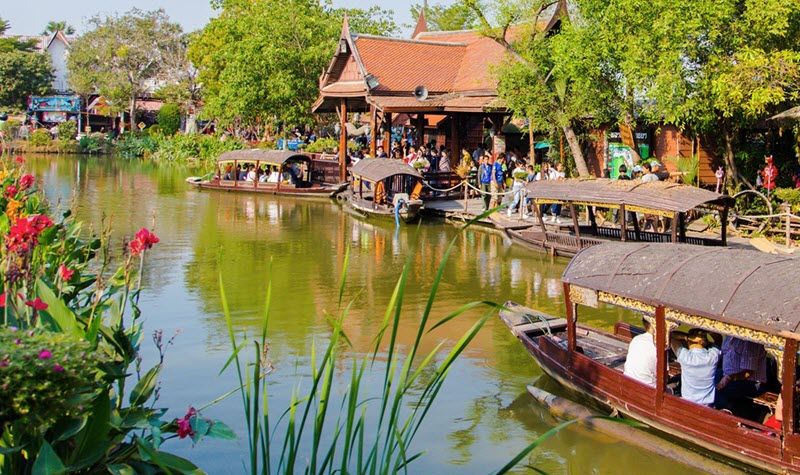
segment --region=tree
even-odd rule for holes
[[[425,17],[429,29],[433,31],[451,31],[475,29],[479,26],[478,20],[474,10],[463,2],[459,2],[449,5],[438,4],[428,7],[425,11]],[[412,19],[418,18],[423,6],[418,3],[412,5],[410,10]]]
[[[39,95],[48,93],[51,89],[52,77],[52,68],[50,63],[49,56],[33,52],[33,47],[31,43],[11,38],[0,38],[0,107],[25,108],[27,99],[31,95]],[[0,35],[4,34],[10,26],[7,20],[0,19]]]
[[[164,10],[146,11],[134,9],[120,16],[93,17],[88,23],[92,28],[72,43],[68,60],[68,67],[72,88],[83,91],[90,84],[94,84],[96,91],[107,98],[116,111],[127,110],[130,115],[130,128],[134,130],[136,118],[136,99],[148,91],[153,84],[161,82],[170,76],[169,65],[164,58],[181,49],[182,30],[179,25],[170,21]]]
[[[56,33],[57,31],[61,31],[67,35],[71,35],[75,34],[76,29],[65,21],[50,21],[43,30],[41,34],[46,35]]]
[[[344,14],[348,13],[353,31],[377,34],[383,34],[397,30],[389,12],[378,8],[350,10],[336,9],[315,0],[222,0],[216,4],[220,13],[209,22],[199,35],[190,42],[189,57],[199,72],[198,80],[203,85],[204,117],[216,119],[223,126],[263,130],[281,123],[297,125],[313,121],[310,110],[317,96],[319,74],[327,65],[336,46]]]

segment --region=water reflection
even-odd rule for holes
[[[75,191],[78,217],[97,228],[103,216],[113,216],[117,240],[153,222],[162,241],[148,257],[142,306],[148,329],[184,330],[167,357],[161,403],[180,413],[187,403],[203,404],[234,386],[230,374],[217,375],[228,356],[218,283],[222,275],[237,332],[252,334],[263,321],[265,288],[270,280],[273,291],[270,325],[272,356],[278,368],[273,377],[274,408],[285,404],[299,375],[307,374],[312,342],[323,343],[329,332],[326,316],[337,311],[338,280],[349,252],[345,300],[355,302],[344,326],[357,354],[369,348],[404,263],[410,264],[399,337],[402,346],[412,342],[433,278],[451,240],[456,239],[433,310],[434,321],[472,300],[519,301],[553,314],[562,314],[563,290],[559,278],[566,262],[514,247],[500,235],[473,228],[459,234],[453,226],[427,222],[398,229],[390,222],[360,220],[342,211],[336,203],[324,201],[311,202],[265,196],[195,191],[182,181],[190,172],[119,159],[42,157],[29,163],[44,179],[50,200],[68,202]],[[541,372],[497,318],[491,320],[456,366],[417,446],[428,454],[415,468],[416,473],[486,473],[500,467],[525,445],[557,423],[524,390]],[[620,443],[580,429],[565,432],[538,450],[530,462],[550,473],[610,473],[646,470],[654,474],[686,469]],[[246,450],[243,443],[204,443],[199,451],[177,443],[168,447],[193,459],[211,473],[227,473]],[[420,352],[430,351],[441,339],[451,341],[466,332],[481,314],[477,311],[456,320],[430,335]],[[609,328],[617,321],[636,318],[619,310],[603,308],[580,315],[583,321]],[[212,409],[212,414],[236,425],[242,423],[238,402],[229,399]]]

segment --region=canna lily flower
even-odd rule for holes
[[[37,297],[32,301],[26,301],[25,304],[30,307],[37,311],[42,311],[47,309],[48,305],[42,301],[39,297]]]
[[[21,211],[23,207],[23,202],[10,198],[8,203],[6,207],[6,214],[11,222],[17,219],[21,216]]]
[[[6,238],[6,246],[9,251],[19,253],[23,253],[32,250],[38,242],[38,235],[45,229],[53,225],[52,219],[44,215],[32,215],[26,218],[19,218],[12,225]]]
[[[38,357],[39,359],[44,360],[51,359],[53,355],[52,356],[52,352],[46,349],[44,349],[39,352]]]
[[[7,186],[4,193],[7,198],[11,198],[17,195],[18,189],[15,185],[10,185],[8,186]]]
[[[35,181],[35,177],[34,176],[30,174],[25,174],[27,175],[24,175],[20,178],[19,183],[21,190],[25,190],[29,188],[33,185]]]
[[[176,420],[178,428],[178,436],[182,439],[187,437],[187,436],[191,437],[195,434],[191,426],[191,418],[196,416],[197,412],[195,408],[190,407],[184,417]]]
[[[129,250],[132,255],[136,256],[140,254],[145,250],[151,249],[154,244],[160,242],[160,240],[156,235],[146,228],[141,228],[136,234],[133,240],[128,244]]]
[[[24,164],[25,160],[22,156],[18,155],[16,156],[15,157],[15,162],[18,164]]]
[[[62,280],[62,281],[66,282],[70,281],[76,271],[69,269],[66,265],[62,264],[58,267],[58,271],[59,275]]]

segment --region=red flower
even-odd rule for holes
[[[23,157],[18,155],[18,156],[15,157],[15,162],[18,164],[23,164],[25,161]]]
[[[61,264],[58,269],[58,272],[61,279],[65,282],[66,282],[70,281],[73,276],[75,272],[75,271],[70,269],[66,266],[63,264]]]
[[[53,223],[50,218],[44,215],[33,215],[26,218],[18,218],[11,227],[6,238],[6,245],[8,250],[17,253],[23,253],[31,250],[38,242],[38,235],[45,229],[53,225]]]
[[[50,350],[44,349],[39,352],[38,358],[42,360],[44,360],[52,358],[52,353]]]
[[[34,176],[30,174],[26,174],[20,178],[19,183],[21,190],[25,190],[29,188],[33,185],[35,181],[35,177]]]
[[[178,436],[182,439],[188,436],[191,437],[195,434],[191,426],[191,418],[197,416],[197,412],[194,407],[190,407],[184,417],[176,420],[178,428]]]
[[[1,295],[0,293],[0,308],[4,308],[6,305],[6,294],[4,291]]]
[[[54,363],[53,370],[55,372],[64,372],[65,370],[65,368],[59,364],[57,362],[55,365]]]
[[[48,305],[42,301],[39,297],[37,297],[32,301],[26,301],[25,304],[30,307],[37,311],[42,311],[47,309]]]
[[[152,246],[160,241],[157,236],[146,228],[141,228],[136,234],[133,240],[128,245],[131,254],[135,256],[140,254],[145,250],[152,248]]]
[[[5,195],[7,198],[11,198],[17,195],[18,189],[15,185],[9,185],[5,190]]]

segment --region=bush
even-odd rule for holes
[[[332,153],[334,149],[338,148],[339,143],[336,139],[328,137],[329,138],[321,138],[309,144],[305,148],[305,152],[316,153]]]
[[[82,136],[79,141],[79,145],[81,149],[84,153],[92,154],[101,152],[103,150],[106,143],[106,137],[104,134],[97,132]]]
[[[665,158],[663,161],[673,163],[678,171],[682,173],[682,179],[684,184],[691,185],[697,185],[697,181],[699,174],[699,159],[696,155],[691,157],[677,157]]]
[[[161,137],[157,139],[157,150],[152,157],[156,161],[183,163],[196,159],[204,161],[210,161],[216,159],[222,152],[244,148],[243,142],[229,137],[223,141],[219,136],[196,134],[177,134],[170,137]]]
[[[791,206],[792,212],[800,211],[800,189],[792,188],[776,188],[772,195],[782,202],[788,203]]]
[[[129,158],[134,157],[142,157],[152,153],[157,149],[157,144],[155,139],[147,135],[140,135],[132,133],[125,133],[117,140],[117,151],[122,155]]]
[[[29,140],[30,146],[41,147],[49,145],[52,139],[50,134],[48,130],[41,128],[33,131],[30,136]]]
[[[173,135],[180,129],[181,114],[180,107],[174,103],[167,103],[162,106],[157,115],[157,122],[163,134],[169,136]]]
[[[58,140],[68,141],[74,139],[77,133],[77,123],[73,121],[66,121],[61,123],[57,126],[58,136]]]

